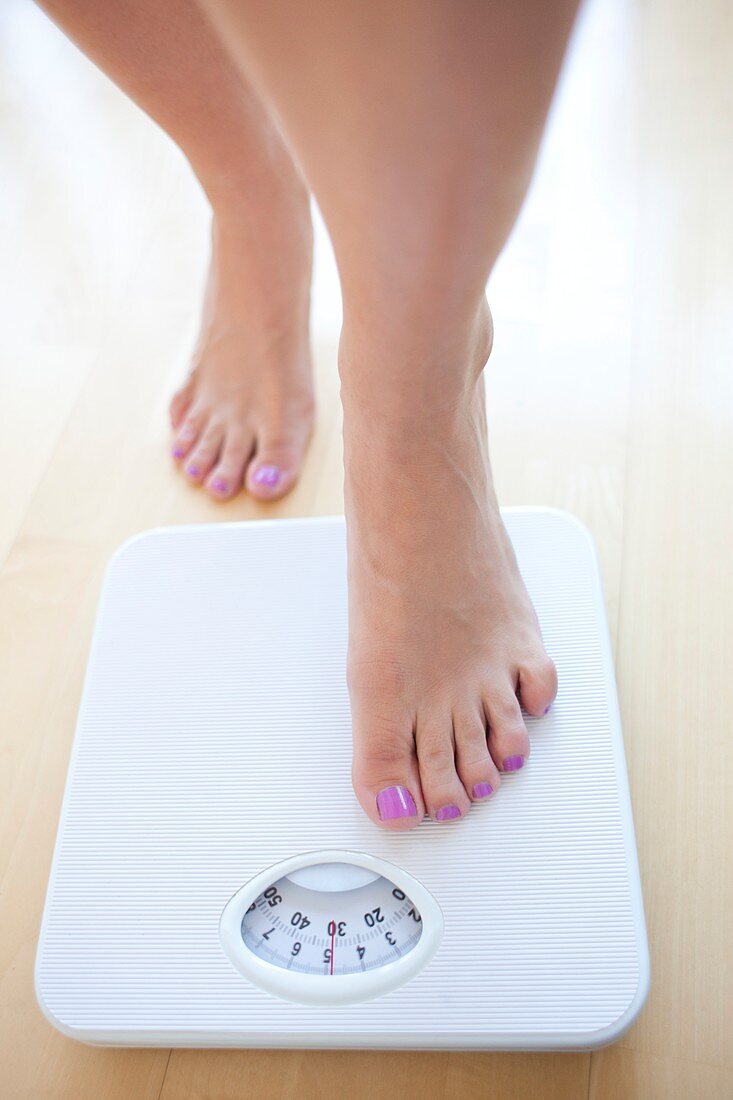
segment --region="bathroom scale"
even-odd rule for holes
[[[190,526],[153,530],[127,541],[111,560],[103,587],[59,825],[36,961],[36,993],[45,1015],[63,1033],[91,1043],[135,1046],[508,1049],[587,1048],[613,1041],[631,1024],[645,1000],[649,978],[648,951],[616,689],[598,565],[590,535],[572,516],[550,509],[510,509],[503,516],[559,676],[559,695],[546,717],[527,720],[533,749],[524,769],[504,777],[499,791],[455,823],[424,821],[411,832],[389,833],[365,817],[350,788],[351,730],[345,675],[347,632],[345,529],[342,517]]]

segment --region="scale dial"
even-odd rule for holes
[[[379,995],[405,982],[424,966],[439,945],[443,924],[440,908],[424,886],[401,869],[363,853],[329,852],[303,854],[261,873],[232,898],[221,917],[221,938],[228,955],[240,972],[265,990],[305,1004],[351,1003]]]
[[[241,929],[243,942],[255,954],[274,965],[301,973],[330,976],[359,973],[384,966],[404,956],[418,944],[422,930],[422,918],[415,905],[406,893],[383,876],[368,872],[369,880],[360,886],[349,886],[348,876],[341,889],[321,889],[314,878],[310,887],[292,875],[282,877],[265,889],[249,907],[242,921]],[[316,868],[322,878],[338,883],[349,865],[322,864]]]

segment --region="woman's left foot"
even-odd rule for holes
[[[171,400],[170,415],[175,434],[171,452],[190,482],[204,486],[214,499],[227,500],[244,488],[263,501],[279,498],[290,490],[298,478],[313,424],[314,406],[308,330],[312,240],[308,195],[296,183],[284,194],[276,195],[277,186],[264,193],[253,208],[251,195],[226,218],[214,212],[212,254],[201,332],[188,379]]]

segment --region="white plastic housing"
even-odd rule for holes
[[[648,987],[648,955],[619,713],[599,574],[591,541],[582,526],[565,513],[530,509],[505,512],[508,530],[559,675],[559,696],[546,718],[528,721],[533,752],[523,770],[504,777],[499,792],[458,822],[442,825],[427,821],[411,832],[391,834],[368,821],[352,794],[350,717],[344,670],[347,634],[344,525],[342,518],[185,527],[148,532],[126,543],[110,564],[101,599],[50,877],[36,964],[36,994],[46,1015],[62,1032],[90,1042],[141,1045],[530,1049],[597,1046],[617,1038],[638,1014]],[[269,867],[305,854],[330,850],[360,853],[401,869],[437,902],[445,924],[436,951],[410,979],[371,1000],[348,1004],[301,1004],[275,996],[244,977],[232,964],[220,940],[220,916],[235,893]]]

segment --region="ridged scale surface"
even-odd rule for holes
[[[505,519],[559,675],[560,693],[548,717],[529,721],[533,755],[523,771],[506,777],[498,795],[452,826],[424,822],[413,834],[389,835],[366,820],[350,789],[350,716],[345,684],[346,610],[344,527],[341,519],[202,526],[152,531],[126,544],[108,570],[78,723],[37,961],[37,989],[47,1012],[67,1030],[108,1041],[231,1044],[554,1046],[582,1043],[620,1018],[635,998],[646,948],[621,737],[602,597],[592,545],[581,527],[560,512],[510,509]],[[369,852],[403,866],[433,893],[445,913],[445,937],[432,963],[405,986],[372,1002],[337,1008],[302,1007],[261,992],[236,973],[219,944],[218,917],[232,894],[259,870],[295,853],[335,847]]]

